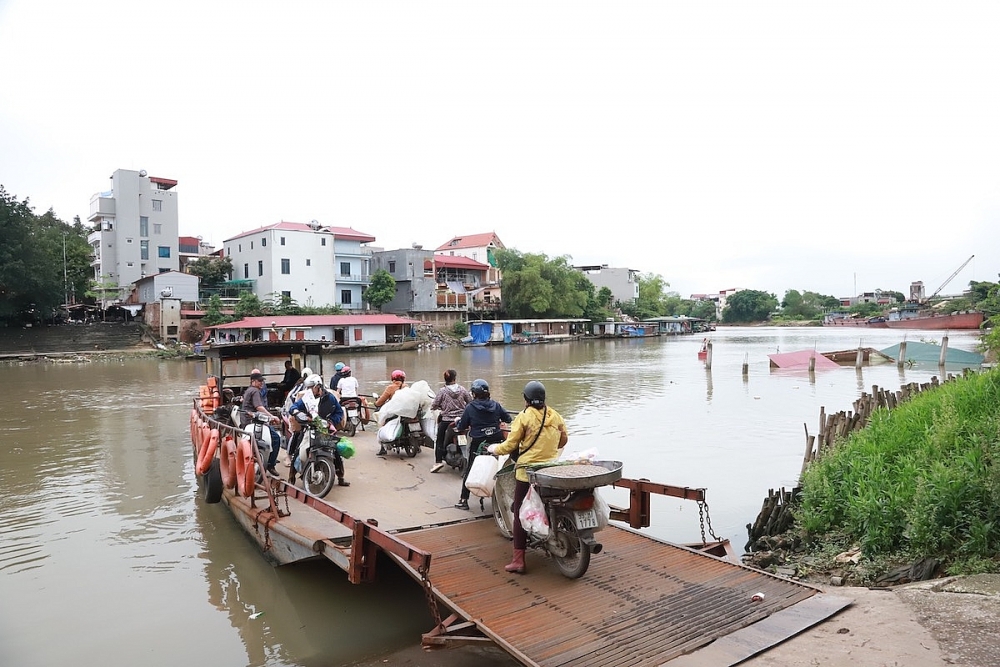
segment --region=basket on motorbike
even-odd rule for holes
[[[322,449],[335,449],[340,439],[339,437],[328,433],[318,432],[314,439],[313,446]]]
[[[596,460],[588,462],[566,462],[553,465],[549,464],[535,468],[528,468],[529,481],[533,484],[542,487],[566,490],[574,490],[592,488],[612,484],[621,478],[623,463],[619,461],[600,461]]]

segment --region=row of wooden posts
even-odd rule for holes
[[[808,428],[805,424],[806,447],[801,470],[805,471],[808,465],[851,433],[865,427],[874,411],[881,408],[891,410],[919,393],[938,387],[941,383],[936,376],[926,383],[908,383],[896,391],[883,390],[873,385],[871,394],[866,392],[853,403],[853,410],[827,415],[825,407],[820,408],[819,431],[818,435],[810,435]],[[746,551],[758,550],[759,538],[783,534],[793,522],[792,507],[800,489],[796,487],[788,492],[783,488],[778,491],[770,490],[754,523],[747,525],[749,539]],[[957,376],[948,374],[945,381],[953,381]],[[966,368],[962,375],[974,372]]]
[[[705,339],[703,346],[706,353],[705,360],[705,365],[706,369],[712,369],[713,349],[714,345],[712,341]],[[942,339],[940,347],[939,365],[943,367],[946,363],[949,337],[946,334]],[[906,362],[906,348],[907,344],[905,340],[899,344],[899,354],[896,361],[897,367],[902,368]],[[861,368],[864,364],[864,347],[858,347],[855,363],[855,368]],[[746,377],[749,373],[749,363],[748,356],[745,356],[742,368],[742,374]],[[808,371],[815,372],[815,355],[809,359]]]

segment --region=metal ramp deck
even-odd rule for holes
[[[612,525],[597,535],[605,547],[581,579],[569,580],[540,552],[528,550],[526,575],[509,575],[502,568],[510,559],[510,542],[501,536],[490,519],[405,532],[399,536],[417,548],[434,554],[428,577],[436,597],[462,620],[474,622],[480,632],[524,664],[551,667],[567,665],[636,666],[661,665],[684,655],[677,663],[714,665],[735,664],[828,617],[849,604],[849,599],[823,595],[818,589],[732,563]],[[689,654],[746,627],[810,599],[782,622],[772,619],[736,641],[722,641],[700,660]],[[404,561],[396,560],[419,581],[421,575]],[[758,592],[764,595],[760,602],[752,599]]]

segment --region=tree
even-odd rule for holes
[[[781,304],[783,316],[789,319],[811,320],[820,318],[824,313],[840,307],[840,301],[834,297],[822,295],[811,291],[799,292],[793,289],[787,291]]]
[[[381,312],[381,308],[395,298],[396,294],[396,284],[390,273],[384,269],[378,269],[371,277],[370,283],[363,296],[363,299]]]
[[[570,266],[567,255],[550,259],[546,254],[525,254],[513,249],[506,249],[496,252],[496,259],[503,276],[502,283],[503,310],[512,317],[583,317],[593,296],[593,285],[583,274]],[[586,282],[580,281],[581,276]]]
[[[778,301],[775,295],[766,292],[754,290],[741,290],[728,297],[722,316],[723,323],[746,323],[766,321],[778,305]]]
[[[668,296],[664,289],[670,285],[659,274],[639,274],[639,295],[635,303],[624,303],[620,305],[622,311],[637,320],[644,320],[669,314]]]
[[[204,256],[191,261],[187,266],[187,272],[200,278],[200,287],[216,287],[227,281],[233,269],[231,257]]]
[[[715,320],[717,315],[715,302],[708,300],[700,300],[694,304],[689,316],[707,320]]]
[[[213,326],[232,321],[232,318],[224,315],[221,311],[223,305],[221,299],[218,295],[213,295],[210,299],[207,307],[206,312],[201,321],[204,326]]]
[[[234,314],[237,319],[260,316],[265,314],[263,304],[257,295],[252,292],[244,292],[240,294],[239,299],[234,309]]]

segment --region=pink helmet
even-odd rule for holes
[[[405,381],[405,373],[401,370],[397,369],[392,371],[391,376],[391,381]]]

